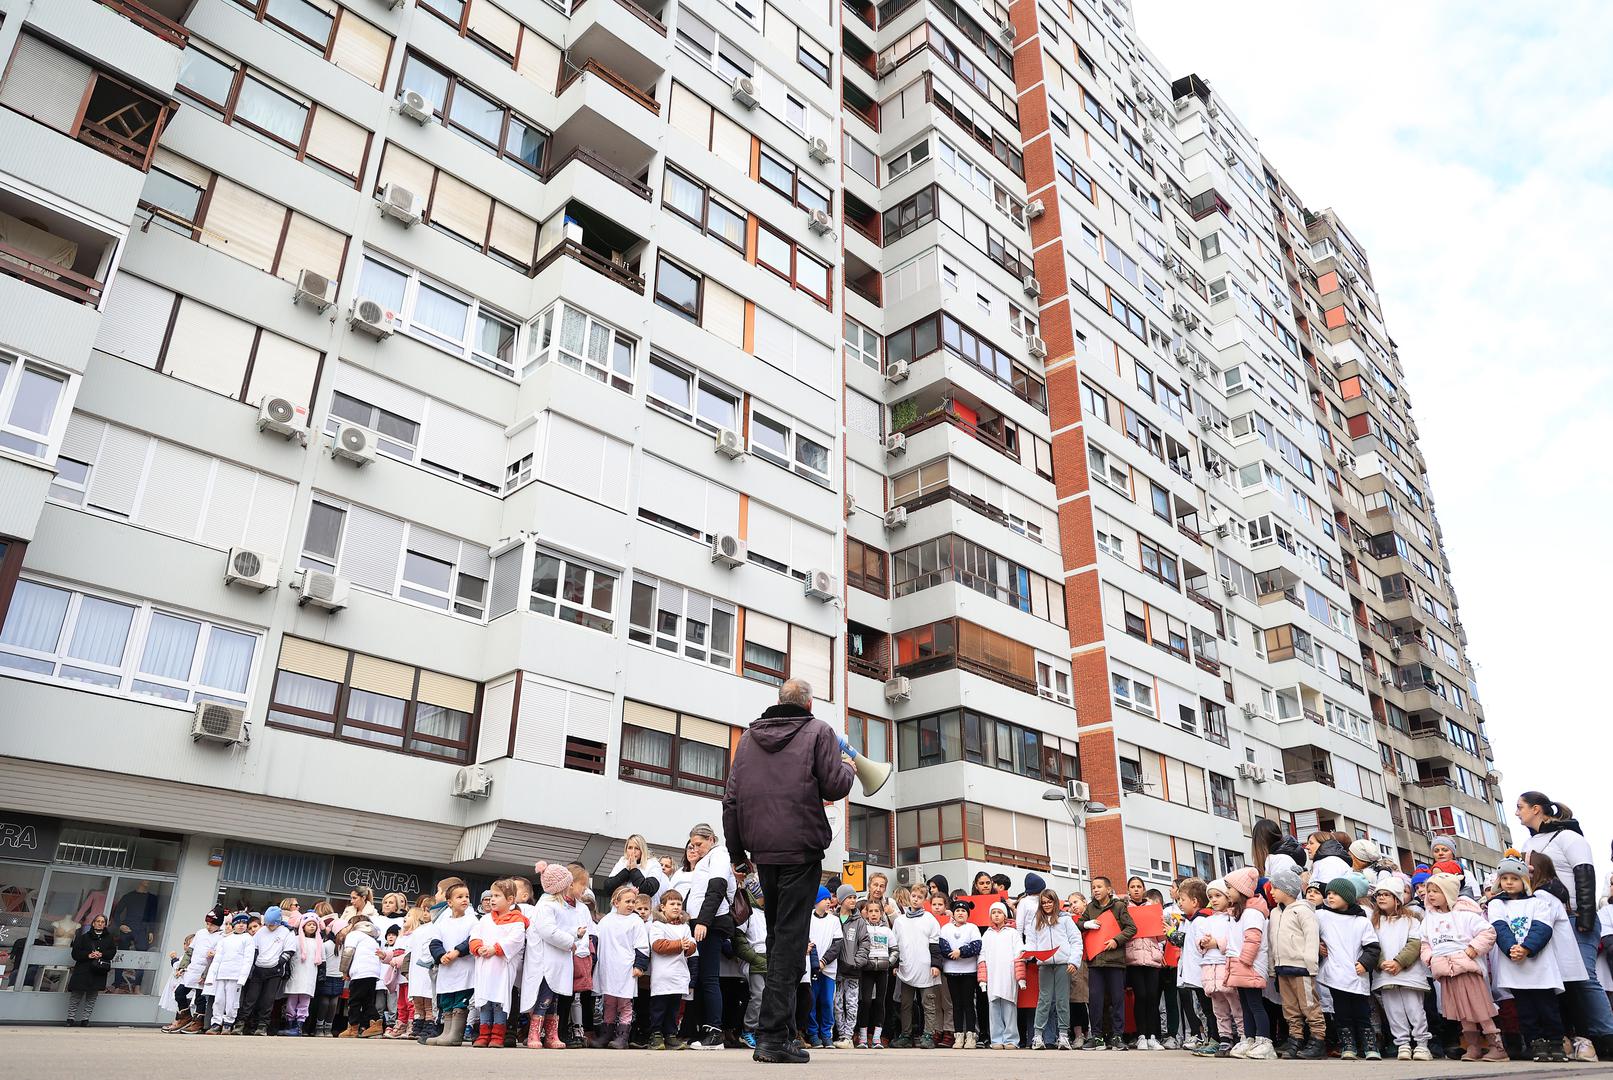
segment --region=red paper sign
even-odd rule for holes
[[[994,893],[986,894],[969,894],[964,898],[973,905],[968,921],[983,928],[991,926],[990,909],[994,903],[1001,902],[1008,909],[1010,922],[1013,918],[1014,906],[1005,890]]]
[[[1120,928],[1117,920],[1112,911],[1106,910],[1096,920],[1098,928],[1094,930],[1083,930],[1084,955],[1089,962],[1102,952],[1107,944],[1119,936]]]
[[[1163,907],[1158,904],[1149,903],[1130,907],[1129,912],[1136,926],[1136,938],[1163,938],[1165,934],[1163,923]]]

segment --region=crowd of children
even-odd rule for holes
[[[889,892],[886,876],[874,873],[863,896],[847,885],[819,889],[796,1006],[797,1035],[807,1047],[1182,1050],[1201,1056],[1431,1060],[1597,1060],[1571,988],[1589,978],[1568,922],[1567,897],[1549,855],[1508,856],[1490,881],[1477,884],[1444,860],[1410,877],[1382,869],[1372,844],[1323,834],[1288,854],[1263,855],[1266,876],[1249,866],[1212,881],[1181,878],[1166,897],[1134,877],[1123,894],[1097,876],[1090,895],[1059,896],[1032,872],[1016,894],[1006,876],[977,875],[970,891],[950,890],[944,877]],[[428,1046],[682,1050],[754,1046],[769,938],[760,889],[724,866],[730,913],[712,922],[699,851],[692,846],[682,867],[650,859],[642,837],[628,841],[650,873],[616,874],[598,899],[583,866],[537,863],[534,878],[499,879],[477,899],[462,879],[449,877],[415,903],[389,895],[378,913],[362,888],[340,916],[323,903],[304,914],[292,898],[259,914],[213,909],[175,960],[173,1033],[413,1038]],[[703,993],[699,967],[717,957],[720,1010]],[[720,953],[701,949],[710,932],[722,935]]]

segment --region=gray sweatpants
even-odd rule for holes
[[[765,973],[752,971],[748,975],[749,998],[746,1007],[743,1019],[744,1030],[751,1032],[756,1032],[759,1021],[766,979]]]
[[[1396,1047],[1414,1044],[1426,1045],[1430,1039],[1424,1004],[1425,991],[1417,988],[1401,987],[1384,987],[1379,990],[1380,1001]]]
[[[840,977],[836,979],[835,1000],[836,1032],[841,1039],[853,1039],[858,1019],[860,987],[860,973],[848,976],[842,971]]]

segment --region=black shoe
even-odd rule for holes
[[[1317,1060],[1326,1058],[1327,1052],[1325,1041],[1308,1037],[1299,1047],[1295,1055],[1296,1060]]]
[[[810,1062],[810,1053],[797,1041],[787,1044],[759,1044],[753,1052],[753,1060],[760,1063],[793,1064],[804,1064]]]
[[[1297,1058],[1299,1043],[1293,1036],[1276,1045],[1274,1049],[1280,1058],[1292,1060]]]

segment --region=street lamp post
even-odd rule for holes
[[[1076,830],[1077,838],[1078,874],[1085,873],[1090,886],[1091,877],[1087,859],[1085,821],[1088,816],[1107,812],[1108,808],[1104,803],[1093,801],[1078,801],[1070,797],[1067,791],[1054,788],[1044,792],[1041,798],[1045,801],[1057,801],[1063,804]]]

